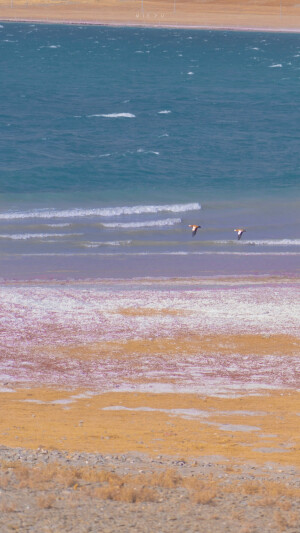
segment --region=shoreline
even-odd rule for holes
[[[113,21],[109,22],[99,21],[89,21],[85,20],[81,21],[73,20],[39,19],[11,18],[0,18],[0,23],[21,23],[47,25],[64,25],[87,26],[92,26],[124,28],[175,29],[207,31],[230,31],[234,32],[281,33],[289,33],[296,34],[300,33],[300,28],[289,28],[244,26],[231,26],[226,25],[222,26],[212,25],[201,25],[167,24],[136,24],[132,22],[125,23]]]
[[[274,274],[270,273],[244,274],[236,274],[236,273],[221,275],[217,273],[215,275],[210,273],[197,276],[193,275],[181,276],[138,276],[129,278],[108,277],[68,279],[41,278],[31,279],[0,279],[0,287],[15,285],[17,286],[28,285],[71,285],[110,285],[114,286],[121,285],[130,286],[140,284],[143,286],[151,285],[157,285],[162,286],[167,284],[181,287],[181,285],[192,286],[196,284],[205,284],[203,285],[220,284],[236,285],[245,284],[275,284],[280,283],[298,285],[300,282],[300,277],[298,273]]]

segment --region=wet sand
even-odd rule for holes
[[[15,0],[12,4],[3,2],[0,8],[0,20],[12,20],[90,24],[163,26],[201,28],[260,29],[264,30],[299,31],[300,27],[300,8],[298,4],[289,0],[269,0],[262,3],[230,0],[225,2],[221,1],[198,2],[194,0],[170,0],[166,1],[154,0],[107,0],[100,2],[60,2],[46,3],[39,1]]]

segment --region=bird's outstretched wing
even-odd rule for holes
[[[240,240],[243,234],[246,230],[244,229],[234,229],[235,232],[237,232],[237,236],[238,240]]]
[[[196,235],[197,231],[201,226],[193,224],[190,224],[189,227],[192,228],[192,236],[194,237]]]

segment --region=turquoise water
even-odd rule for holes
[[[292,34],[123,28],[2,23],[0,30],[0,58],[2,74],[0,128],[0,277],[5,279],[113,277],[254,273],[298,273],[300,249],[299,198],[299,106],[300,36]],[[193,239],[188,224],[199,223],[202,227]],[[248,230],[238,243],[234,231],[237,226]]]

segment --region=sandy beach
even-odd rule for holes
[[[176,27],[257,30],[272,31],[293,31],[298,32],[300,28],[300,9],[299,4],[285,0],[272,0],[264,3],[236,1],[221,1],[199,2],[195,0],[140,0],[105,0],[101,2],[92,1],[82,2],[78,1],[70,2],[49,2],[18,0],[8,3],[2,0],[0,7],[0,20],[23,21],[55,22],[84,24],[126,25]]]

